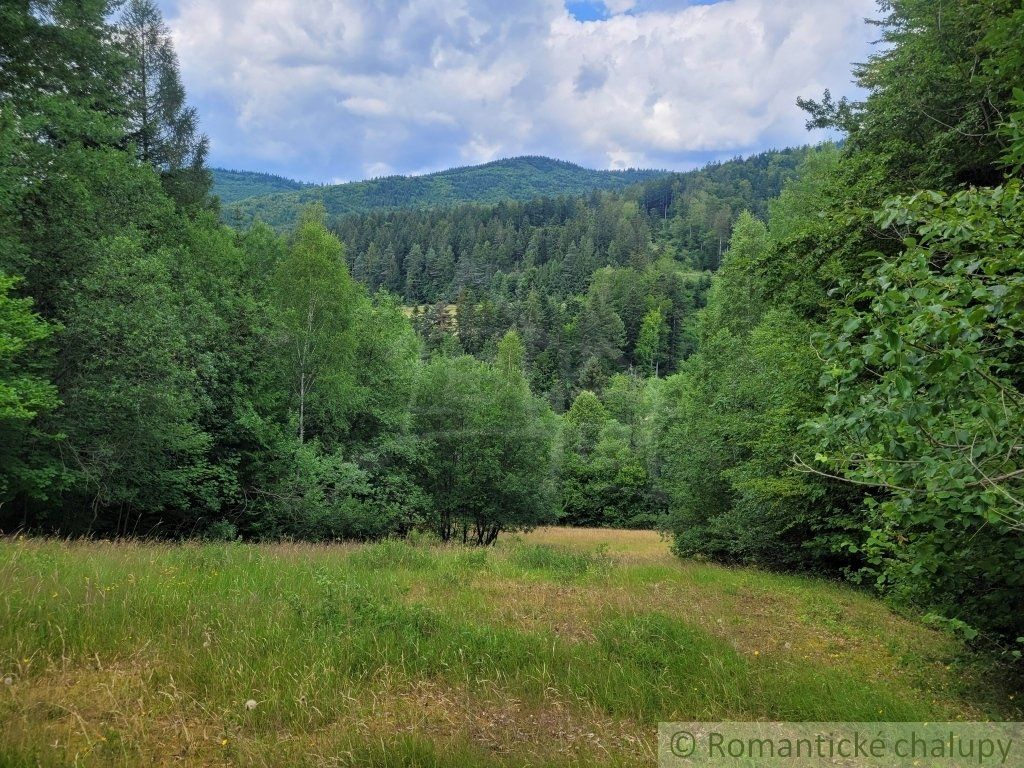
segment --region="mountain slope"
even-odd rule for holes
[[[412,304],[454,301],[465,287],[478,293],[495,291],[498,273],[511,281],[504,290],[514,289],[520,280],[544,293],[564,297],[585,292],[594,270],[605,266],[641,268],[663,256],[696,273],[716,270],[736,219],[745,210],[765,220],[769,205],[813,149],[805,147],[770,151],[681,173],[667,173],[613,192],[567,198],[536,197],[526,201],[507,200],[500,203],[459,203],[443,207],[370,210],[336,217],[330,225],[345,244],[354,276],[374,291],[382,286]],[[646,311],[641,300],[636,309]]]
[[[234,223],[248,223],[257,218],[279,229],[289,227],[303,206],[313,202],[322,202],[330,216],[381,209],[418,208],[440,206],[461,202],[497,203],[506,200],[527,200],[543,196],[552,197],[585,194],[595,190],[615,190],[662,175],[664,171],[644,170],[604,171],[588,169],[567,162],[541,157],[519,157],[491,162],[483,165],[457,168],[421,176],[395,176],[331,186],[319,186],[246,198],[224,208],[225,219]]]
[[[229,205],[245,198],[304,189],[310,185],[280,176],[266,173],[213,168],[211,172],[213,179],[213,194],[219,197],[223,205]]]

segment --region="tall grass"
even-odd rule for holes
[[[851,668],[823,656],[811,663],[795,654],[745,652],[727,634],[702,627],[686,605],[668,601],[633,607],[600,600],[615,589],[640,593],[648,576],[681,588],[695,573],[685,566],[621,565],[605,554],[523,544],[496,551],[416,546],[394,541],[353,548],[224,544],[153,545],[11,540],[0,542],[0,674],[12,679],[0,694],[0,763],[134,765],[183,747],[199,761],[272,765],[317,764],[313,755],[340,755],[352,765],[497,765],[526,753],[537,764],[642,764],[650,759],[650,739],[659,720],[786,719],[829,720],[927,719],[978,714],[978,710],[941,687],[922,690],[888,668]],[[567,601],[562,617],[588,625],[579,636],[540,621],[527,626],[503,616],[503,588],[550,594],[589,595],[597,611],[578,616]],[[612,750],[599,737],[567,745],[556,727],[547,742],[528,735],[551,718],[640,735]],[[739,609],[729,601],[729,578],[705,579],[701,589],[720,590],[723,617]],[[476,736],[478,712],[494,712],[498,746]],[[793,591],[818,589],[826,600],[834,587],[781,579],[775,585]],[[441,730],[419,716],[425,684]],[[929,652],[948,655],[950,640],[916,629],[933,644]],[[904,623],[878,606],[890,632]]]

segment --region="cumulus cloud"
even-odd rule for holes
[[[666,0],[605,0],[606,18],[583,22],[571,14],[561,0],[329,0],[166,0],[186,83],[212,138],[212,160],[218,164],[273,171],[307,179],[356,178],[388,172],[418,172],[524,153],[552,155],[595,167],[634,165],[681,168],[718,157],[809,141],[795,99],[823,91],[850,92],[850,63],[865,58],[871,33],[862,20],[874,12],[874,0],[729,0],[708,4]]]

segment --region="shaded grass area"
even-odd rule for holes
[[[984,667],[961,660],[956,640],[891,613],[883,604],[841,586],[806,579],[677,562],[653,533],[546,530],[490,550],[430,547],[392,541],[367,546],[253,545],[177,545],[6,540],[0,542],[0,674],[10,679],[0,692],[0,765],[324,765],[494,766],[648,765],[653,763],[654,733],[658,720],[739,719],[888,720],[978,719],[1009,716],[1011,696],[986,680]]]

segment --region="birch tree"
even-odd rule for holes
[[[347,409],[346,393],[356,387],[353,365],[356,338],[350,332],[354,322],[358,300],[358,288],[347,271],[342,243],[325,227],[323,208],[314,206],[306,210],[296,230],[289,253],[277,268],[274,284],[279,336],[298,442],[302,444],[312,437],[335,438],[338,422],[344,420]]]

